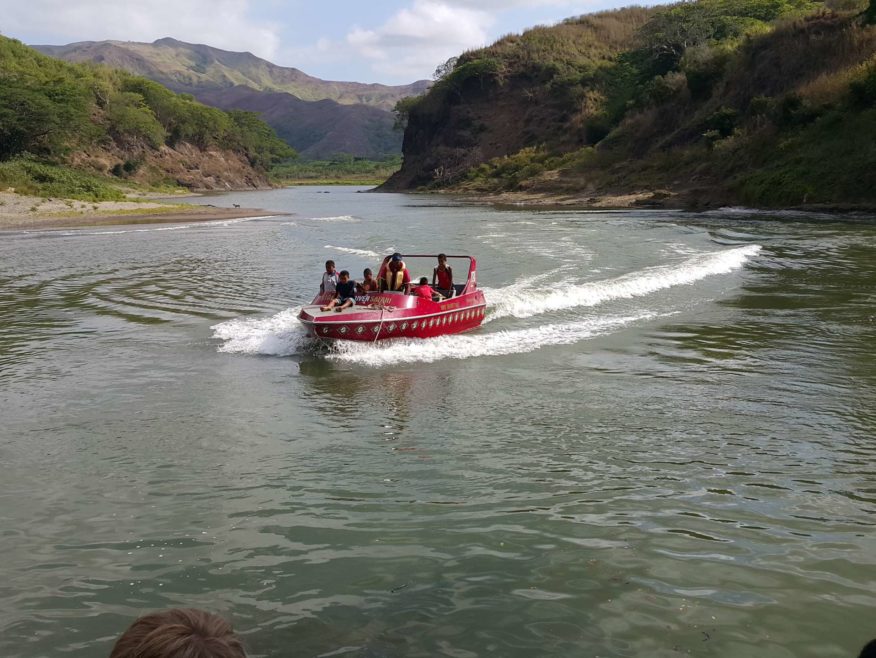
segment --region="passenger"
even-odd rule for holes
[[[356,283],[349,278],[349,273],[346,269],[339,273],[339,280],[336,286],[335,296],[325,306],[320,307],[323,312],[333,310],[340,312],[345,308],[352,307],[355,303]]]
[[[419,285],[415,287],[413,294],[418,297],[432,301],[439,301],[445,299],[444,295],[433,289],[429,286],[427,277],[421,277],[419,281]]]
[[[150,614],[135,620],[117,640],[110,654],[111,658],[247,658],[241,641],[235,634],[230,624],[220,616],[198,609],[186,609],[176,608]]]
[[[366,268],[363,273],[363,282],[355,284],[358,294],[367,294],[373,292],[377,292],[379,289],[379,285],[377,280],[373,278],[372,270],[370,268]]]
[[[379,282],[381,292],[403,292],[406,294],[410,293],[411,283],[410,274],[405,265],[400,253],[394,253],[390,258],[384,273]]]
[[[403,267],[406,267],[402,256],[398,251],[392,254],[384,257],[379,268],[377,276],[378,282],[382,281],[385,278],[388,266],[394,257],[398,257],[401,261]]]
[[[325,269],[319,289],[321,294],[328,293],[335,293],[339,277],[335,269],[335,262],[332,260],[327,260],[325,264]]]
[[[452,268],[447,265],[447,258],[446,254],[442,253],[437,256],[438,262],[438,266],[433,269],[432,285],[439,292],[447,297],[452,296],[454,292]]]

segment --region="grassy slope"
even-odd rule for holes
[[[210,157],[209,172],[212,183],[233,180],[239,185],[267,184],[263,171],[274,161],[292,153],[261,120],[249,113],[229,113],[207,107],[142,78],[101,66],[69,64],[46,56],[14,40],[0,37],[0,187],[45,197],[64,197],[94,201],[121,199],[129,186],[143,182],[165,187],[196,170],[201,155]],[[197,186],[197,179],[189,176],[192,185]]]
[[[327,161],[302,161],[274,167],[271,172],[272,181],[280,185],[379,185],[388,179],[401,166],[401,156],[379,161],[366,160],[347,156]]]
[[[578,108],[567,112],[562,136],[554,126],[544,140],[522,146],[517,144],[498,157],[468,163],[447,180],[437,180],[426,171],[406,172],[407,180],[436,187],[483,192],[516,191],[533,194],[598,195],[662,189],[680,193],[685,202],[703,204],[741,203],[765,206],[811,204],[876,205],[876,28],[862,25],[852,11],[839,14],[801,3],[784,7],[759,0],[703,0],[681,6],[681,12],[707,7],[710,33],[696,44],[659,61],[655,54],[670,41],[666,30],[676,30],[687,19],[676,14],[657,31],[651,18],[635,39],[606,44],[604,34],[585,35],[599,40],[603,50],[580,39],[558,38],[576,28],[576,22],[555,28],[561,49],[536,33],[542,49],[533,48],[531,33],[467,55],[467,61],[495,58],[506,81],[498,85],[494,75],[485,86],[494,85],[483,101],[469,94],[464,101],[489,113],[491,102],[515,94],[517,117],[529,112],[528,102],[537,97],[529,54],[537,51],[540,62],[557,62],[562,72],[541,83],[556,96],[572,96]],[[405,154],[406,168],[435,143],[418,114],[436,100],[429,96],[410,112]],[[605,62],[606,45],[619,45],[627,50]],[[592,143],[572,147],[576,133]],[[452,134],[459,129],[450,120],[442,130]],[[676,9],[656,9],[654,17]],[[405,170],[395,181],[405,181]]]

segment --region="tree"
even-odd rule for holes
[[[450,58],[436,68],[432,78],[437,81],[441,80],[451,73],[453,72],[458,62],[458,57],[455,56]]]
[[[91,127],[88,112],[88,104],[83,94],[72,85],[62,81],[56,81],[54,86],[46,88],[33,86],[27,82],[15,79],[4,79],[0,85],[0,161],[25,152],[54,157],[62,154],[69,142],[80,136],[88,135]]]
[[[273,129],[260,119],[256,113],[242,110],[231,110],[228,114],[235,127],[232,139],[238,147],[242,149],[253,166],[266,170],[277,162],[298,158],[297,152],[277,136]]]
[[[146,104],[142,96],[134,92],[120,92],[113,94],[109,97],[107,113],[108,127],[110,134],[117,139],[132,139],[143,140],[155,149],[163,144],[166,137],[166,133],[153,112]]]
[[[393,128],[396,130],[404,131],[407,126],[411,110],[422,100],[422,97],[414,96],[410,96],[399,99],[393,109],[395,120]]]

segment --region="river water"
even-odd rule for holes
[[[241,221],[4,233],[0,247],[0,656],[106,656],[114,639],[139,613],[174,606],[205,607],[230,617],[252,656],[472,657],[590,656],[851,657],[876,631],[876,223],[793,213],[527,210],[467,206],[439,197],[362,194],[355,188],[307,188],[220,196],[198,202],[285,210],[293,215]],[[324,349],[307,343],[294,309],[312,298],[327,257],[357,275],[392,251],[472,253],[489,306],[486,324],[473,333],[430,340]]]

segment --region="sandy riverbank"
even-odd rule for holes
[[[756,207],[748,206],[739,200],[710,194],[709,190],[697,189],[677,191],[660,189],[625,193],[605,193],[596,195],[588,193],[514,191],[497,193],[456,193],[449,191],[445,193],[469,203],[547,210],[551,208],[592,210],[670,209],[674,210],[701,211],[731,207],[736,208],[749,208],[757,212],[782,214],[792,212],[819,214],[829,218],[833,216],[846,220],[871,222],[876,220],[876,205],[856,203],[838,204],[797,204],[780,208]]]
[[[155,200],[143,201],[117,201],[89,202],[59,199],[45,199],[0,191],[0,229],[47,229],[105,225],[188,222],[222,220],[272,215],[286,214],[259,209],[243,208],[223,208],[212,206],[164,202]]]
[[[664,191],[649,191],[624,194],[594,196],[590,194],[507,192],[492,194],[483,194],[465,195],[460,198],[475,202],[496,205],[508,205],[539,208],[557,207],[607,209],[627,209],[647,207],[682,208],[686,204],[680,196]]]

